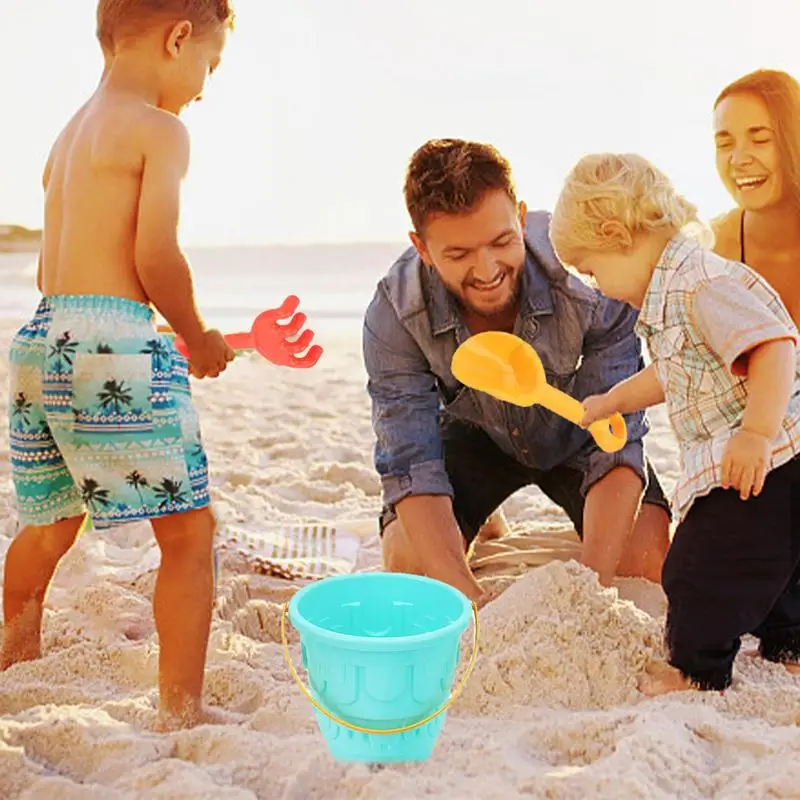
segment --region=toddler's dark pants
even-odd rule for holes
[[[664,566],[662,584],[668,599],[666,642],[672,664],[701,689],[723,690],[731,684],[733,662],[740,646],[740,636],[750,633],[759,639],[761,656],[774,662],[800,661],[800,456],[769,473],[760,496],[741,501],[737,490],[717,488],[696,500],[677,529]]]

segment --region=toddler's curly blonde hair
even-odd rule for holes
[[[660,231],[684,232],[710,246],[710,229],[699,221],[696,207],[678,193],[669,179],[646,159],[636,154],[600,153],[582,157],[568,175],[553,212],[550,229],[551,240],[560,260],[568,264],[577,253],[584,251],[612,251],[625,249],[630,237]]]

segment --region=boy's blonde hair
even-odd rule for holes
[[[552,215],[550,237],[560,258],[569,262],[570,256],[580,251],[611,251],[623,249],[625,245],[624,233],[616,226],[608,226],[610,222],[618,223],[631,236],[659,231],[682,231],[708,242],[708,230],[698,219],[697,208],[678,193],[669,179],[646,159],[636,154],[601,153],[588,155],[580,159],[567,178]]]
[[[155,22],[187,20],[200,30],[222,27],[233,28],[235,16],[231,0],[99,0],[96,15],[96,35],[105,53],[113,53],[118,43],[123,39],[140,34]]]

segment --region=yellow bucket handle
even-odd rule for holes
[[[472,602],[473,618],[473,630],[472,651],[468,665],[460,683],[447,700],[438,710],[419,721],[399,728],[378,730],[356,726],[332,714],[317,702],[299,676],[291,658],[288,647],[285,622],[288,614],[289,602],[283,605],[283,612],[281,616],[281,637],[284,655],[290,670],[291,674],[305,696],[316,709],[331,721],[356,732],[378,735],[386,735],[403,733],[417,728],[433,720],[449,708],[464,688],[474,666],[477,657],[479,636],[478,611],[476,602]]]

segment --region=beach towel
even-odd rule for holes
[[[314,580],[354,571],[360,551],[362,538],[355,532],[335,524],[302,524],[270,525],[259,531],[251,525],[243,523],[238,525],[222,525],[217,534],[215,545],[215,584],[219,581],[219,570],[225,562],[234,562],[228,567],[244,574],[248,572],[289,581]],[[160,563],[160,550],[148,526],[133,526],[141,529],[133,540],[116,543],[106,540],[95,541],[91,545],[103,549],[102,561],[93,570],[93,580],[100,575],[119,584],[133,584],[156,571]]]
[[[237,525],[226,525],[219,533],[217,539],[217,549],[220,554],[231,553],[240,556],[251,570],[259,574],[290,580],[319,579],[330,576],[349,573],[354,570],[359,552],[360,538],[344,528],[329,524],[291,524],[271,526],[263,531],[254,531],[251,526]]]
[[[469,564],[477,580],[482,584],[490,581],[516,579],[531,569],[547,564],[554,560],[567,561],[580,559],[581,543],[573,528],[565,526],[557,530],[526,530],[526,525],[519,523],[513,526],[509,534],[499,539],[474,542],[469,554]]]

